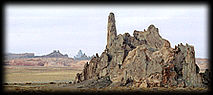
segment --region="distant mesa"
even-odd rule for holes
[[[52,51],[52,52],[45,55],[39,56],[35,56],[34,53],[28,53],[18,54],[14,54],[10,53],[6,55],[6,59],[4,61],[4,65],[7,66],[36,66],[53,67],[62,67],[67,66],[71,68],[80,69],[82,69],[84,65],[84,63],[88,61],[89,60],[74,60],[73,58],[69,58],[67,54],[62,54],[59,50],[56,50]]]
[[[34,53],[27,53],[17,54],[13,53],[9,53],[7,54],[6,54],[5,58],[8,59],[22,58],[33,58],[34,57]]]
[[[66,54],[63,55],[62,52],[61,54],[59,50],[55,50],[51,53],[46,55],[39,56],[35,56],[35,54],[33,53],[24,53],[18,54],[10,53],[6,54],[5,58],[9,60],[11,59],[24,58],[68,58],[68,55]]]
[[[90,60],[91,58],[92,57],[88,56],[84,53],[82,53],[82,50],[79,50],[77,55],[75,57],[74,55],[74,60]]]
[[[52,52],[44,55],[39,56],[35,56],[35,54],[33,53],[22,53],[18,54],[12,53],[5,54],[5,58],[4,63],[5,66],[40,66],[55,67],[68,66],[72,68],[80,69],[83,68],[85,62],[86,62],[92,58],[89,56],[88,56],[80,50],[76,56],[76,59],[70,57],[69,58],[67,54],[63,54],[58,50],[53,50]]]

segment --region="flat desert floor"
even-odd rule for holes
[[[70,67],[52,67],[34,66],[5,66],[4,73],[5,73],[4,78],[4,82],[7,83],[40,83],[57,82],[67,82],[74,81],[75,76],[76,74],[81,72],[81,69],[73,69]]]
[[[47,90],[53,88],[57,88],[63,85],[62,87],[65,85],[67,85],[74,81],[75,77],[76,74],[81,72],[83,70],[79,68],[64,67],[53,67],[35,66],[5,66],[4,69],[4,90],[7,91],[16,91],[35,90]]]
[[[76,74],[82,71],[82,69],[78,68],[74,69],[70,67],[52,67],[34,66],[5,66],[4,73],[4,83],[3,87],[5,92],[29,92],[36,93],[62,91],[69,92],[75,91],[80,92],[94,92],[103,91],[107,92],[114,91],[120,92],[127,91],[144,91],[153,92],[170,91],[192,91],[205,92],[208,90],[205,88],[186,88],[188,89],[182,88],[135,88],[121,87],[111,88],[95,89],[97,88],[87,89],[73,88],[74,84],[70,83],[73,82]]]

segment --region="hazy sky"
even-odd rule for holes
[[[88,55],[90,56],[96,53],[101,54],[105,48],[106,44],[107,32],[107,21],[109,13],[112,12],[115,14],[116,24],[117,30],[117,34],[122,34],[126,32],[130,33],[131,36],[134,30],[142,31],[148,28],[149,25],[154,24],[159,30],[160,35],[164,38],[170,41],[172,47],[180,43],[187,43],[195,47],[195,53],[196,57],[208,58],[208,6],[206,5],[47,5],[6,5],[5,8],[5,24],[6,28],[5,33],[5,48],[7,53],[24,53],[28,52],[35,53],[35,55],[42,55],[47,54],[55,50],[60,50],[60,53],[67,54],[71,57],[77,54],[78,50],[80,49]]]

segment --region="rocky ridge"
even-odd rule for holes
[[[27,58],[68,58],[68,55],[66,54],[63,55],[62,52],[61,54],[59,50],[54,50],[54,51],[46,55],[39,56],[35,56],[35,54],[33,53],[25,53],[19,54],[9,53],[5,55],[5,59],[9,59],[8,60],[12,59]]]
[[[49,54],[41,56],[37,56],[35,57],[40,57],[53,58],[68,58],[68,55],[66,54],[63,55],[62,52],[61,54],[59,50],[55,50]]]
[[[30,53],[16,54],[11,54],[13,53],[8,54],[5,56],[4,65],[7,66],[37,66],[54,67],[68,67],[66,66],[77,69],[82,70],[85,63],[86,62],[88,62],[88,60],[84,59],[86,60],[81,59],[83,60],[76,60],[72,58],[68,57],[68,55],[67,54],[63,54],[58,50],[54,50],[54,51],[46,55],[38,56],[34,56],[34,53]]]
[[[209,77],[210,73],[208,69],[204,74],[199,74],[199,69],[195,62],[195,52],[193,46],[188,44],[184,45],[181,43],[173,48],[170,46],[170,42],[167,40],[162,38],[159,34],[159,30],[154,25],[150,25],[147,30],[139,31],[135,30],[132,37],[129,33],[121,34],[117,35],[116,27],[115,22],[115,17],[113,13],[110,13],[108,17],[107,36],[107,43],[105,51],[99,56],[98,54],[85,64],[82,73],[77,73],[74,83],[79,84],[86,81],[92,80],[96,81],[108,77],[110,81],[108,86],[116,86],[145,87],[145,88],[150,87],[207,87],[207,84],[210,82]],[[87,87],[87,85],[84,85],[80,87]],[[92,87],[96,88],[95,86]]]

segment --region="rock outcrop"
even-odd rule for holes
[[[75,56],[74,57],[75,60],[90,60],[91,58],[92,57],[88,56],[84,53],[83,54],[81,50],[79,50],[77,55]]]
[[[64,54],[61,54],[59,50],[55,50],[51,53],[46,55],[40,56],[35,56],[37,57],[50,58],[68,58],[68,55],[66,54],[62,55]]]
[[[132,37],[129,33],[122,34],[117,35],[115,20],[115,17],[113,13],[110,13],[108,17],[107,36],[107,43],[105,51],[99,56],[98,54],[94,57],[87,63],[85,65],[82,73],[78,73],[76,77],[75,83],[80,83],[89,80],[98,80],[104,77],[109,77],[111,82],[110,86],[120,86],[143,87],[204,87],[208,81],[209,76],[203,74],[203,75],[199,74],[199,69],[195,62],[195,56],[194,47],[190,45],[186,44],[187,45],[179,44],[175,48],[171,48],[170,43],[168,40],[162,38],[159,34],[159,30],[154,25],[150,25],[147,30],[139,31],[135,30]],[[207,78],[203,78],[204,75]],[[206,72],[205,74],[210,74]]]

